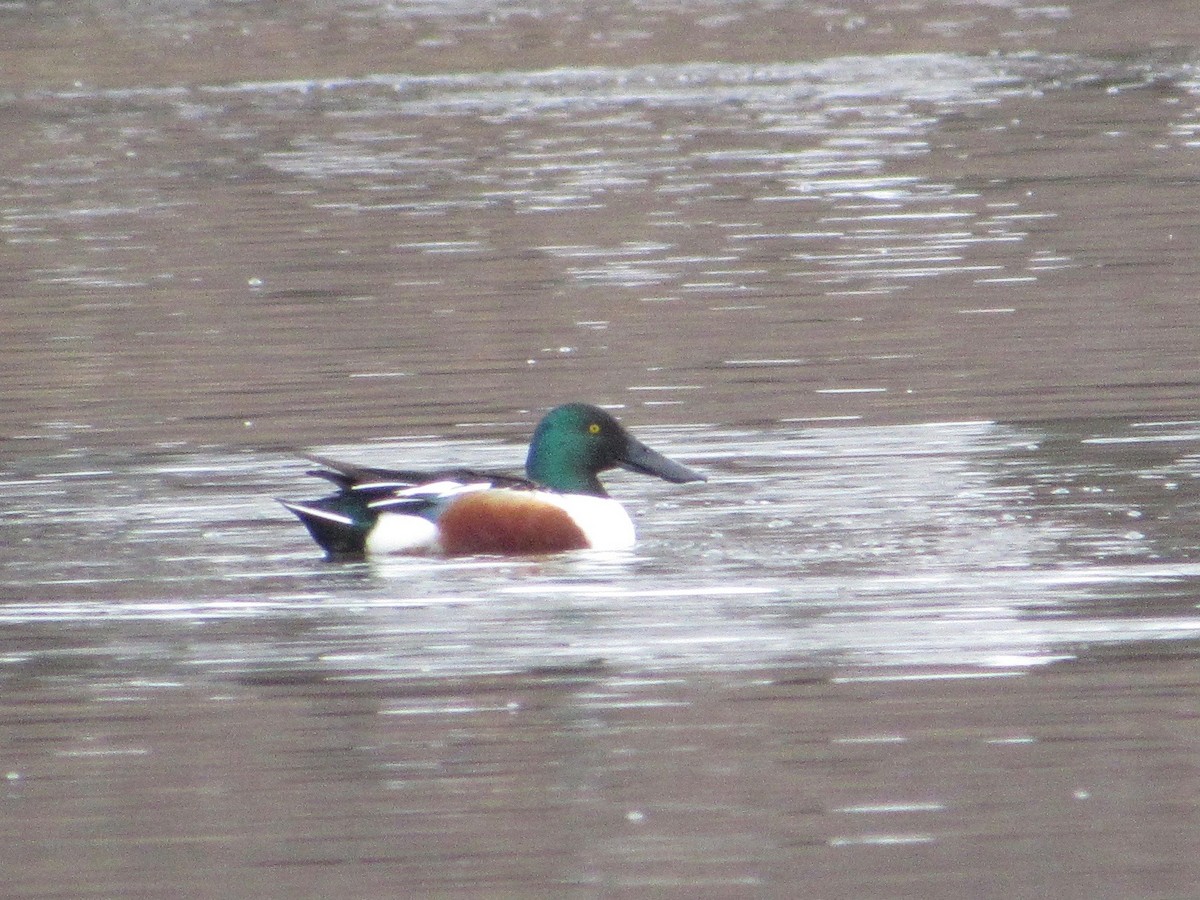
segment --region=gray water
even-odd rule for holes
[[[1200,563],[1196,180],[1199,22],[1189,5],[858,4],[842,9],[756,3],[729,5],[293,4],[12,5],[0,13],[0,156],[0,343],[1,637],[4,896],[1196,897],[1198,567]],[[463,464],[515,470],[540,412],[567,399],[603,403],[651,445],[710,476],[681,487],[617,472],[607,482],[638,523],[636,551],[529,559],[397,559],[331,565],[273,498],[316,496],[302,450],[384,465]]]

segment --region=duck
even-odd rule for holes
[[[312,501],[279,500],[304,526],[330,559],[371,557],[404,554],[456,556],[477,555],[542,555],[578,550],[622,551],[634,547],[635,527],[623,506],[607,494],[598,474],[619,467],[679,484],[706,480],[706,476],[668,458],[635,438],[608,411],[587,403],[569,403],[549,410],[536,426],[526,457],[524,477],[465,468],[426,470],[396,470],[345,463],[318,456],[306,457],[321,467],[308,473],[334,483],[337,493]]]

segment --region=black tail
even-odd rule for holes
[[[374,519],[366,514],[365,506],[342,494],[320,500],[297,503],[279,500],[282,505],[298,517],[318,544],[325,550],[329,557],[360,557],[364,555],[367,536]]]

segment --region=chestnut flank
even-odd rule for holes
[[[581,529],[563,509],[525,493],[506,490],[486,490],[465,495],[450,505],[437,521],[443,551],[449,555],[484,554],[541,554],[588,548],[590,544]]]

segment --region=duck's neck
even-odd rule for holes
[[[532,445],[526,464],[526,472],[529,479],[550,489],[566,493],[585,494],[603,497],[607,494],[595,473],[580,467],[577,456],[572,453],[572,449],[552,440],[544,440]]]

